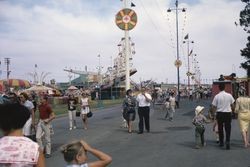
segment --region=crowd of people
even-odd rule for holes
[[[199,148],[204,147],[206,143],[204,138],[205,128],[205,124],[208,123],[213,122],[213,130],[216,136],[216,140],[220,147],[224,147],[225,144],[227,150],[230,150],[231,124],[233,115],[238,114],[238,118],[244,144],[247,149],[250,146],[249,141],[249,135],[248,131],[250,123],[250,98],[239,93],[240,97],[236,99],[229,93],[225,92],[225,83],[221,82],[218,87],[220,91],[213,99],[211,106],[211,113],[213,116],[206,118],[203,114],[204,110],[204,106],[198,105],[194,110],[195,115],[192,122],[195,127],[195,148]],[[144,128],[143,124],[145,123],[145,128],[148,133],[150,130],[150,124],[149,117],[150,105],[153,99],[151,95],[146,91],[145,87],[142,87],[141,92],[134,98],[132,95],[132,91],[130,88],[127,92],[127,95],[123,103],[123,116],[125,120],[127,120],[128,127],[128,131],[130,134],[132,130],[132,123],[135,119],[135,113],[137,107],[138,109],[139,122],[138,129],[138,134],[142,134],[144,132]],[[176,93],[170,91],[169,95],[164,98],[163,106],[166,111],[165,119],[168,119],[169,121],[173,121],[175,110],[177,106],[176,101]],[[199,101],[196,102],[199,103]]]
[[[231,126],[232,118],[235,118],[234,114],[238,114],[238,120],[243,139],[244,147],[247,148],[250,146],[249,141],[249,133],[248,133],[250,122],[250,98],[243,93],[239,91],[239,97],[235,99],[231,94],[225,91],[225,83],[221,82],[218,86],[220,92],[214,96],[211,106],[211,110],[213,114],[213,130],[216,136],[216,140],[220,148],[225,146],[226,150],[230,150],[231,146]],[[205,123],[211,123],[207,119],[203,114],[204,108],[203,106],[197,106],[195,110],[195,116],[193,120],[193,124],[195,125],[195,130],[196,148],[199,148],[205,146],[204,134],[205,130]]]
[[[39,96],[39,101],[33,99],[37,97],[23,93],[17,95],[14,93],[9,93],[5,98],[0,106],[0,128],[4,136],[0,138],[0,164],[4,164],[8,165],[12,164],[22,166],[45,166],[45,158],[51,158],[51,123],[56,116],[48,101],[48,95]],[[238,118],[244,144],[247,149],[250,146],[249,141],[249,134],[248,132],[250,120],[250,98],[241,96],[235,100],[231,94],[225,92],[225,86],[222,82],[219,86],[220,92],[214,97],[211,106],[212,113],[214,114],[213,127],[218,139],[217,141],[220,147],[224,147],[230,151],[231,124],[233,112],[238,113]],[[135,97],[132,89],[126,90],[126,96],[123,102],[123,118],[127,121],[128,129],[128,133],[134,133],[133,124],[136,114],[138,114],[139,120],[137,134],[150,133],[150,107],[153,102],[153,96],[146,87],[141,87],[140,91]],[[85,140],[74,141],[61,147],[61,150],[68,167],[78,166],[85,167],[106,166],[111,163],[112,159],[109,155],[101,151],[91,147]],[[83,129],[87,130],[88,126],[87,122],[90,109],[88,94],[82,93],[78,101],[74,95],[69,95],[67,103],[69,126],[69,130],[76,129],[76,118],[77,108],[80,108],[80,113],[83,123]],[[192,122],[195,127],[195,148],[198,149],[206,145],[205,136],[206,123],[212,122],[204,116],[204,106],[199,105],[199,101],[197,101],[197,106],[194,110],[194,117]],[[164,104],[166,112],[165,119],[170,121],[174,121],[174,114],[177,107],[176,98],[176,92],[170,92],[169,96],[165,97]],[[86,152],[89,152],[99,159],[93,162],[88,162]],[[38,113],[38,118],[34,117],[37,109]],[[11,148],[6,151],[6,147]],[[21,156],[24,154],[28,156]]]
[[[9,166],[28,167],[30,166],[45,167],[45,158],[51,158],[51,122],[56,116],[51,106],[48,101],[48,95],[46,94],[39,96],[39,100],[35,100],[36,96],[33,94],[28,95],[27,93],[23,92],[18,95],[13,92],[11,92],[1,97],[0,106],[0,128],[4,136],[0,138],[0,166]],[[82,140],[80,141],[75,141],[64,146],[62,146],[62,151],[67,167],[79,166],[84,167],[104,167],[111,163],[112,159],[110,156],[103,152],[92,147],[85,141]],[[84,129],[87,129],[87,114],[90,112],[87,94],[83,93],[79,103],[73,95],[69,95],[68,100],[69,130],[76,129],[76,122],[75,117],[78,103],[81,109],[81,114],[84,126]],[[87,152],[89,152],[98,158],[99,160],[91,162],[87,162]],[[37,118],[35,116],[36,109],[38,111]]]

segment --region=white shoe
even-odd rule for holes
[[[73,129],[76,129],[76,126],[74,126]]]
[[[69,130],[72,130],[72,128],[69,128]]]

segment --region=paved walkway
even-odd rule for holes
[[[239,129],[238,122],[233,120],[232,125],[231,146],[231,150],[227,150],[224,148],[219,148],[217,143],[215,141],[215,137],[212,131],[212,124],[207,124],[206,128],[205,137],[207,145],[201,149],[194,149],[194,128],[191,122],[194,115],[194,110],[197,105],[201,105],[205,106],[207,112],[211,100],[206,100],[189,102],[188,100],[182,100],[180,104],[180,109],[177,109],[173,123],[164,119],[165,112],[159,110],[159,107],[152,108],[150,120],[151,124],[151,132],[140,135],[135,132],[131,134],[128,134],[126,129],[120,127],[121,123],[121,106],[118,106],[95,111],[93,117],[89,121],[89,130],[83,130],[80,118],[77,122],[79,124],[77,129],[73,131],[69,131],[67,117],[59,118],[54,121],[55,134],[52,141],[53,149],[53,153],[52,158],[46,160],[47,166],[51,167],[64,166],[65,164],[62,155],[59,151],[59,147],[63,144],[75,139],[79,139],[83,138],[88,141],[91,145],[111,155],[114,160],[110,166],[115,167],[150,167],[154,166],[175,167],[219,167],[223,166],[228,167],[250,167],[250,149],[244,149]],[[138,120],[138,114],[134,125],[134,129],[137,130]],[[91,155],[90,160],[94,159]]]

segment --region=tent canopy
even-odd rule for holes
[[[0,85],[4,86],[5,85],[9,86],[10,87],[18,87],[27,88],[31,87],[31,83],[30,85],[29,81],[20,79],[10,79],[6,80],[7,79],[3,80],[0,80]]]
[[[66,89],[68,90],[78,90],[78,88],[72,85],[68,88]]]
[[[23,91],[29,92],[33,92],[31,91],[38,92],[43,92],[52,91],[53,89],[52,88],[41,85],[35,85]]]

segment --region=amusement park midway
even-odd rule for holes
[[[248,132],[244,130],[243,117],[250,110],[243,104],[248,102],[250,93],[250,80],[245,69],[249,68],[248,60],[243,60],[243,50],[246,46],[248,27],[242,27],[240,12],[250,3],[242,0],[108,0],[0,0],[0,101],[1,107],[0,160],[2,164],[19,163],[43,165],[43,158],[48,167],[66,166],[66,162],[90,166],[101,163],[114,167],[150,167],[155,166],[178,167],[250,167]],[[224,124],[226,132],[226,140],[224,148],[223,131]],[[64,145],[75,140],[85,140],[66,146]],[[23,116],[12,116],[9,112],[16,113]],[[73,152],[69,159],[65,158],[71,153],[70,148]],[[12,154],[13,150],[21,152]],[[21,147],[25,145],[33,149]],[[229,105],[222,105],[226,101]],[[13,143],[19,146],[14,148]]]
[[[9,77],[13,79],[22,79],[33,81],[30,73],[40,72],[49,73],[45,78],[46,83],[54,79],[56,83],[67,82],[78,77],[75,73],[68,73],[62,69],[100,73],[104,75],[109,67],[114,67],[114,59],[121,54],[121,41],[124,37],[124,31],[118,28],[115,21],[115,16],[124,6],[124,0],[88,0],[77,0],[73,1],[63,0],[40,0],[36,1],[30,0],[0,0],[0,62],[0,79],[6,79],[6,72],[9,72]],[[201,73],[200,78],[203,83],[210,83],[221,74],[227,75],[233,73],[240,77],[246,77],[245,71],[239,67],[243,60],[240,57],[240,50],[244,48],[246,43],[246,35],[243,29],[239,25],[239,14],[245,5],[239,0],[211,0],[207,1],[189,0],[178,0],[178,8],[186,10],[180,10],[178,14],[179,32],[176,32],[175,0],[127,0],[127,7],[132,9],[137,15],[137,25],[128,32],[132,45],[130,63],[137,69],[137,73],[130,78],[137,83],[151,79],[159,83],[177,83],[176,69],[175,64],[176,58],[176,35],[179,34],[179,58],[182,63],[180,70],[180,82],[187,84],[188,80],[187,72],[195,73],[195,69]],[[188,63],[188,42],[190,40],[189,49],[192,54]],[[9,70],[5,68],[9,61]],[[189,38],[185,39],[187,33]]]
[[[70,131],[68,129],[68,122],[67,117],[59,117],[53,122],[54,134],[52,137],[52,157],[46,160],[47,167],[65,166],[65,162],[59,148],[70,140],[85,139],[93,146],[111,155],[113,160],[109,166],[116,167],[150,167],[154,166],[177,167],[211,167],[209,166],[218,167],[224,166],[231,167],[250,167],[250,162],[249,155],[250,149],[245,149],[242,141],[237,119],[232,121],[231,147],[231,151],[224,148],[220,148],[216,142],[216,138],[212,129],[213,123],[206,124],[205,138],[206,146],[200,149],[195,149],[195,145],[194,128],[191,122],[194,115],[194,110],[197,105],[201,105],[205,107],[205,114],[207,116],[211,99],[205,99],[198,101],[190,101],[186,99],[181,99],[182,104],[181,108],[176,110],[174,121],[171,122],[164,119],[165,111],[161,111],[161,106],[156,106],[151,108],[150,118],[151,124],[151,129],[150,133],[144,133],[143,135],[137,134],[138,114],[134,126],[134,133],[128,133],[126,129],[122,127],[121,109],[121,105],[105,108],[101,108],[94,111],[94,115],[89,121],[89,130],[84,130],[80,119],[77,120],[77,129]]]

